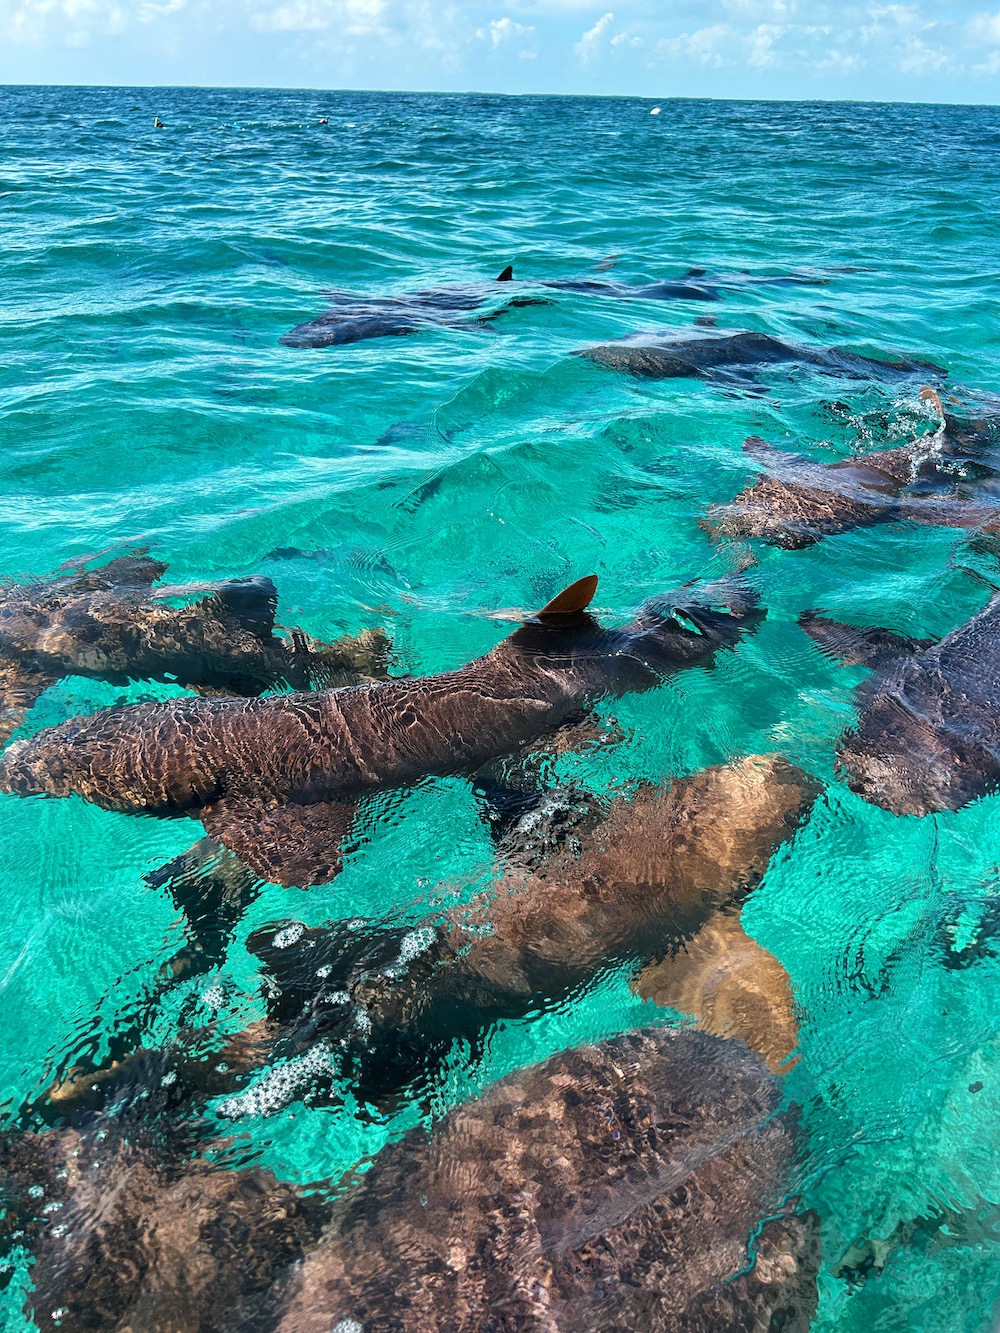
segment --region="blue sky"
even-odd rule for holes
[[[961,3],[856,3],[850,0],[547,0],[0,0],[0,82],[215,85],[616,94],[982,102],[1000,102],[1000,8]]]

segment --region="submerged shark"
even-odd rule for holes
[[[502,1316],[510,1327],[558,1333],[640,1327],[653,1333],[696,1328],[781,1328],[786,1333],[806,1333],[816,1303],[817,1231],[813,1214],[796,1215],[793,1199],[795,1148],[792,1123],[780,1111],[780,1090],[764,1064],[740,1043],[689,1030],[652,1028],[569,1051],[504,1079],[430,1129],[415,1129],[348,1177],[299,1190],[259,1168],[230,1169],[205,1152],[204,1129],[172,1118],[162,1107],[173,1086],[161,1063],[146,1062],[108,1109],[42,1133],[7,1134],[0,1142],[1,1234],[33,1249],[31,1312],[41,1328],[156,1333],[306,1333],[450,1330],[473,1333]]]
[[[794,346],[767,334],[749,331],[738,331],[707,336],[689,337],[682,334],[639,334],[623,340],[582,349],[573,354],[597,364],[636,377],[650,379],[687,378],[744,381],[756,371],[769,365],[794,363],[816,367],[827,373],[856,378],[895,378],[946,372],[933,363],[902,357],[880,359],[842,350]]]
[[[283,684],[296,689],[350,684],[386,676],[387,642],[383,634],[370,632],[329,645],[313,642],[296,630],[288,641],[274,635],[277,592],[270,578],[255,577],[184,586],[158,585],[168,566],[146,556],[120,557],[95,570],[83,570],[29,584],[10,584],[0,589],[0,740],[7,739],[45,688],[66,675],[79,675],[121,684],[137,680],[172,682],[207,693],[257,695]]]
[[[630,626],[605,630],[586,610],[597,587],[596,575],[574,583],[490,653],[452,672],[350,688],[252,699],[181,699],[114,709],[69,722],[9,747],[0,760],[0,789],[21,794],[79,795],[108,809],[166,816],[188,814],[201,820],[207,831],[273,883],[306,885],[330,880],[340,867],[341,841],[353,824],[358,800],[379,790],[408,786],[429,775],[473,774],[491,760],[522,751],[601,698],[650,689],[685,667],[708,665],[720,649],[733,647],[761,617],[755,594],[737,577],[683,590],[645,605]]]
[[[512,269],[508,266],[498,276],[495,282],[448,286],[394,296],[360,296],[345,292],[328,293],[332,308],[316,318],[295,327],[278,340],[282,345],[294,348],[318,348],[347,345],[375,338],[406,336],[426,327],[467,328],[470,322],[462,317],[497,297],[506,297],[488,319],[508,309],[540,302],[524,297],[510,297],[510,288],[498,286],[512,281]]]
[[[838,760],[851,788],[867,800],[897,814],[923,815],[936,811],[955,810],[1000,788],[1000,596],[997,592],[984,609],[939,641],[898,634],[886,628],[862,628],[832,621],[807,611],[799,622],[827,655],[849,664],[868,667],[875,673],[856,689],[858,723],[838,743]]]
[[[267,1015],[207,1057],[194,1033],[175,1046],[169,1065],[178,1086],[197,1102],[205,1086],[230,1094],[217,1110],[229,1118],[271,1114],[293,1100],[339,1100],[346,1079],[361,1103],[389,1107],[402,1092],[425,1102],[457,1040],[477,1055],[494,1025],[558,1006],[618,968],[639,973],[634,985],[642,996],[678,1008],[718,1035],[738,1036],[777,1069],[797,1044],[789,981],[779,963],[741,930],[739,906],[763,876],[772,853],[796,833],[819,788],[799,770],[776,755],[745,758],[604,803],[568,790],[552,790],[501,842],[496,883],[473,899],[416,919],[340,920],[316,928],[286,920],[256,929],[246,946],[264,964]],[[129,1064],[146,1058],[141,1048],[163,990],[223,962],[233,926],[260,886],[232,855],[205,839],[175,866],[167,886],[190,922],[191,942],[173,958],[142,1005],[128,1000],[128,1020],[110,1024],[95,1023],[82,1047],[35,1114],[115,1101],[114,1083]],[[250,1053],[256,1063],[254,1086],[245,1087]],[[228,1080],[201,1067],[207,1058]],[[99,1049],[106,1051],[103,1067],[92,1063]]]
[[[549,1009],[615,970],[659,966],[639,982],[644,994],[659,1001],[674,974],[689,984],[708,939],[703,930],[724,910],[735,927],[726,934],[740,963],[725,977],[727,958],[713,958],[705,992],[746,995],[751,976],[770,1002],[736,1012],[694,1000],[683,1009],[722,1034],[738,1036],[778,1065],[796,1044],[788,980],[777,962],[739,930],[738,907],[764,874],[772,853],[798,830],[818,789],[799,769],[774,756],[756,756],[679,779],[671,787],[644,786],[632,799],[618,798],[603,812],[557,791],[508,838],[503,850],[504,873],[487,893],[441,914],[410,923],[342,921],[311,928],[290,920],[257,929],[246,945],[265,965],[268,1017],[247,1035],[272,1049],[272,1065],[255,1086],[221,1103],[220,1112],[232,1118],[272,1112],[307,1093],[312,1105],[347,1078],[361,1102],[381,1105],[407,1088],[421,1097],[456,1040],[478,1052],[493,1025]]]
[[[697,1329],[780,1328],[786,1333],[806,1333],[816,1305],[817,1233],[812,1215],[796,1216],[788,1199],[795,1145],[772,1075],[743,1045],[697,1032],[652,1028],[572,1050],[500,1081],[478,1099],[451,1112],[435,1130],[416,1129],[381,1152],[345,1193],[327,1233],[265,1302],[273,1312],[263,1325],[287,1333],[471,1330],[502,1327],[542,1333],[589,1333],[621,1328],[666,1333]]]
[[[679,278],[634,284],[586,276],[518,283],[518,294],[512,295],[509,288],[499,289],[497,284],[514,282],[513,267],[508,265],[493,282],[446,286],[397,295],[368,296],[336,291],[327,294],[332,307],[317,318],[299,325],[280,337],[280,344],[295,348],[317,348],[346,345],[374,338],[405,336],[430,326],[465,329],[491,323],[509,310],[549,303],[529,293],[534,290],[578,293],[622,300],[670,301],[674,300],[721,301],[724,291],[752,285],[824,285],[830,278],[807,273],[757,278],[749,274],[710,276],[705,269],[693,268]],[[469,313],[499,299],[499,305],[473,321],[465,318]]]
[[[757,538],[786,549],[802,549],[827,536],[895,520],[978,529],[988,535],[1000,526],[1000,460],[999,415],[971,419],[946,411],[937,392],[925,385],[920,395],[938,411],[940,428],[903,446],[876,450],[827,465],[775,448],[757,436],[745,440],[744,450],[765,471],[729,504],[714,506],[700,525],[714,537]]]

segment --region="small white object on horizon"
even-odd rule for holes
[[[661,106],[656,106],[650,110],[650,115],[657,115],[661,114]]]

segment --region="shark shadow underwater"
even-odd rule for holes
[[[271,580],[260,576],[185,586],[158,585],[168,566],[141,554],[117,558],[96,570],[77,569],[68,574],[28,584],[9,584],[0,590],[0,740],[6,740],[45,688],[64,676],[77,675],[123,684],[138,680],[170,682],[203,692],[254,696],[283,685],[303,689],[351,684],[387,676],[388,641],[383,633],[368,631],[356,638],[345,637],[330,645],[310,640],[298,630],[287,641],[274,634],[278,592]]]
[[[71,721],[8,747],[0,759],[0,789],[21,794],[79,795],[109,810],[167,816],[188,815],[201,820],[208,832],[270,882],[302,886],[327,881],[340,870],[342,839],[351,831],[359,799],[378,791],[412,785],[428,775],[473,774],[490,761],[523,751],[602,698],[651,689],[688,666],[708,666],[720,649],[733,647],[763,617],[754,592],[736,575],[709,585],[691,586],[645,605],[631,625],[607,630],[585,611],[597,587],[594,575],[572,585],[488,654],[459,669],[437,675],[261,699],[182,699],[113,709]]]
[[[995,412],[975,418],[946,411],[937,392],[925,385],[919,395],[939,413],[939,429],[904,446],[875,450],[827,465],[778,449],[757,437],[748,437],[743,450],[766,470],[730,503],[713,507],[700,525],[714,538],[756,538],[785,549],[804,549],[825,537],[896,520],[977,529],[987,537],[1000,530],[1000,416]]]

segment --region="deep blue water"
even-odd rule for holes
[[[685,329],[708,310],[723,328],[760,330],[799,344],[907,353],[940,363],[963,392],[998,390],[1000,251],[996,221],[1000,108],[690,102],[586,99],[252,91],[8,88],[0,90],[0,469],[0,575],[42,574],[85,554],[142,543],[168,563],[175,582],[264,572],[278,583],[282,620],[322,637],[381,625],[392,634],[398,671],[444,670],[488,649],[505,630],[481,611],[538,605],[578,574],[598,572],[600,613],[623,618],[648,596],[725,565],[696,522],[710,503],[731,498],[754,473],[740,447],[750,433],[827,460],[934,428],[912,384],[842,382],[790,371],[759,393],[696,380],[633,381],[571,356],[579,347],[646,329]],[[816,1330],[986,1330],[1000,1290],[1000,1251],[990,1230],[896,1246],[881,1275],[853,1288],[831,1270],[855,1235],[883,1237],[947,1204],[984,1216],[1000,1203],[1000,962],[988,948],[973,967],[950,968],[939,944],[942,919],[973,933],[996,899],[998,796],[951,815],[901,820],[854,797],[833,770],[833,740],[852,716],[852,688],[862,676],[824,661],[795,624],[806,606],[922,634],[943,634],[985,603],[961,530],[897,525],[847,533],[802,552],[761,549],[754,577],[769,611],[760,633],[714,670],[614,705],[627,739],[608,753],[561,759],[558,774],[598,789],[685,773],[737,754],[781,751],[829,784],[808,825],[777,858],[746,912],[747,927],[788,968],[801,1012],[800,1061],[786,1079],[808,1137],[806,1201],[822,1217],[824,1254]],[[193,842],[194,824],[127,819],[82,802],[0,801],[0,870],[6,907],[0,932],[0,1100],[18,1104],[68,1064],[97,1013],[109,1024],[179,943],[184,926],[142,877]],[[324,292],[393,293],[492,279],[509,262],[526,282],[590,273],[614,254],[602,276],[635,283],[684,274],[826,275],[826,285],[737,284],[720,303],[628,301],[565,291],[492,321],[314,351],[279,346],[279,336],[325,309]],[[391,808],[332,889],[264,891],[244,927],[291,914],[315,922],[419,905],[440,882],[469,883],[488,874],[493,851],[465,783],[438,780]],[[619,974],[571,1003],[501,1030],[474,1068],[456,1057],[444,1098],[454,1100],[543,1054],[651,1019]],[[243,1125],[264,1162],[292,1180],[338,1175],[409,1121],[366,1125],[344,1110],[299,1110]],[[122,690],[72,678],[53,688],[31,714],[30,730],[123,698]],[[233,1028],[260,1012],[255,962],[237,940],[224,969]],[[5,1296],[10,1329],[22,1328],[20,1277]],[[180,1002],[159,1015],[155,1036],[168,1038]]]

